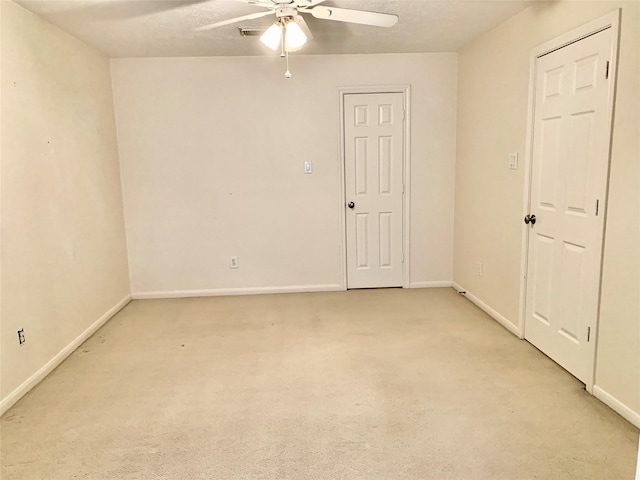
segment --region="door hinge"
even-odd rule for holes
[[[405,186],[403,182],[402,187],[402,194],[406,193],[405,192]]]
[[[597,199],[596,202],[596,206],[595,215],[598,216],[599,212],[599,199]]]
[[[591,327],[588,327],[587,338],[587,342],[591,341],[590,340],[590,335]]]
[[[404,265],[405,261],[405,256],[403,251],[402,253],[402,262]]]
[[[608,60],[606,63],[606,66],[605,79],[608,79],[609,77],[609,73],[610,63]]]

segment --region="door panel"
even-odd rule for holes
[[[530,225],[525,316],[525,338],[581,380],[585,382],[592,370],[595,349],[589,331],[595,327],[597,318],[603,225],[603,219],[597,208],[598,202],[603,202],[606,191],[609,151],[608,106],[610,84],[606,77],[606,64],[612,52],[612,31],[607,29],[537,59],[536,73],[530,214],[536,215],[536,224]]]
[[[534,288],[532,302],[533,313],[534,317],[548,327],[551,316],[551,293],[553,286],[553,273],[552,269],[553,261],[554,239],[544,235],[536,234],[533,240],[534,243],[531,254],[532,265],[535,269],[534,276],[537,282],[531,286]]]
[[[379,262],[380,268],[391,268],[392,264],[391,260],[392,256],[392,227],[391,220],[392,212],[381,212],[379,215],[379,234],[380,246],[379,251],[380,255]]]
[[[557,191],[557,182],[559,159],[560,133],[561,127],[561,117],[555,117],[542,120],[542,137],[540,147],[542,150],[541,161],[539,176],[540,180],[538,184],[539,190],[539,207],[544,207],[554,209],[558,202],[556,197]]]
[[[391,168],[393,161],[392,157],[393,153],[393,137],[386,136],[379,138],[379,176],[378,174],[379,182],[379,195],[388,195],[392,194],[392,175]]]
[[[355,288],[403,286],[403,166],[404,132],[403,112],[404,96],[400,93],[387,94],[348,94],[344,96],[345,177],[347,261],[347,288]],[[355,203],[353,208],[348,207],[349,202]]]
[[[593,138],[592,126],[595,112],[591,111],[586,113],[575,114],[571,116],[569,138],[571,155],[567,158],[569,175],[568,175],[566,187],[567,201],[567,213],[586,215],[588,189],[589,167],[594,161],[591,152],[591,145],[583,140]]]
[[[369,252],[368,243],[370,235],[368,225],[368,214],[364,213],[358,213],[356,216],[356,245],[357,269],[369,269]]]

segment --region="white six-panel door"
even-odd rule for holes
[[[394,287],[403,285],[403,202],[404,98],[402,93],[381,93],[377,94],[348,94],[344,96],[344,123],[347,273],[347,288]]]
[[[529,235],[525,321],[525,338],[583,382],[587,382],[593,367],[595,329],[598,311],[604,205],[608,175],[609,143],[608,108],[610,83],[608,70],[612,48],[612,33],[610,28],[538,58],[536,66],[534,124],[531,181],[530,215],[535,215],[535,222],[528,223]]]

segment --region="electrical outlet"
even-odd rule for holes
[[[17,331],[19,342],[20,345],[24,344],[26,340],[25,339],[24,329],[21,329]]]
[[[483,277],[483,263],[481,262],[477,262],[477,275],[481,277],[482,275]]]
[[[237,269],[238,267],[238,258],[237,256],[234,256],[230,257],[230,268],[233,269]]]
[[[518,154],[516,153],[512,153],[510,154],[509,155],[509,161],[508,165],[510,170],[517,170],[518,168]]]

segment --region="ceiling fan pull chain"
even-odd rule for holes
[[[287,69],[285,73],[285,78],[289,79],[292,75],[289,69],[289,53],[290,52],[286,51],[286,65]]]
[[[281,52],[280,57],[283,58],[285,57],[285,30],[284,23],[281,22]]]
[[[289,79],[292,76],[289,70],[289,52],[286,48],[286,22],[283,18],[282,21],[282,48],[286,53],[286,67],[285,78]]]

